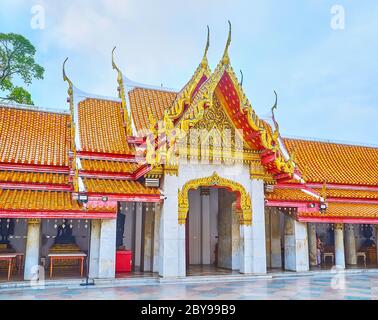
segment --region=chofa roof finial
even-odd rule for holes
[[[210,44],[210,29],[208,24],[207,26],[207,40],[205,50],[202,61],[201,63],[203,67],[206,67],[208,64],[207,55]]]
[[[272,114],[272,118],[276,131],[280,130],[279,129],[279,126],[275,118],[275,113],[273,112],[277,109],[278,103],[278,96],[276,92],[277,91],[274,91],[275,97],[275,103],[271,109]]]
[[[119,72],[120,72],[120,70],[116,64],[115,61],[114,57],[114,53],[116,49],[116,47],[115,45],[112,51],[112,65],[113,69],[114,69]]]
[[[62,69],[63,73],[63,80],[68,82],[70,87],[72,86],[72,82],[68,77],[65,70],[65,66],[67,61],[68,61],[68,57],[64,60],[63,65],[63,69],[62,67],[63,71]]]
[[[229,45],[230,47],[231,42],[232,26],[230,21],[228,19],[229,28],[229,32],[227,41],[223,56],[222,61],[223,64],[225,65],[229,64],[230,61],[228,53]]]

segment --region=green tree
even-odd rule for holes
[[[31,97],[31,95],[24,87],[18,86],[14,83],[15,79],[19,79],[23,81],[25,85],[30,85],[34,79],[43,79],[44,68],[36,63],[34,58],[36,50],[29,40],[21,35],[10,33],[8,34],[0,33],[0,101],[12,101],[24,104],[33,104]]]

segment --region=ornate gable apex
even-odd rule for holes
[[[207,40],[204,54],[201,62],[188,82],[178,94],[172,106],[168,110],[168,114],[171,120],[177,122],[193,101],[194,97],[201,87],[211,75],[211,70],[208,64],[207,55],[208,50],[210,45],[210,30],[208,25],[207,27]]]
[[[277,180],[284,180],[292,178],[295,172],[295,165],[292,159],[285,156],[280,147],[278,127],[273,131],[269,124],[259,118],[256,114],[245,94],[231,65],[228,50],[231,43],[231,24],[229,21],[229,33],[225,49],[222,58],[213,73],[200,88],[194,97],[190,106],[181,118],[176,127],[178,127],[186,132],[202,119],[207,108],[212,107],[214,102],[213,95],[215,94],[218,99],[222,101],[221,105],[224,107],[227,114],[236,128],[243,131],[243,138],[248,148],[260,152],[261,156],[261,161],[267,171],[275,176]]]

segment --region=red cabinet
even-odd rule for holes
[[[133,257],[132,251],[122,250],[118,250],[120,251],[116,251],[116,273],[120,273],[131,272],[132,268],[132,255]]]

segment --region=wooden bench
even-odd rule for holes
[[[8,263],[8,276],[7,278],[9,282],[11,276],[12,270],[13,265],[16,263],[17,255],[16,253],[2,253],[4,254],[0,254],[0,260],[3,261],[7,261]]]
[[[334,253],[332,252],[324,252],[323,255],[323,262],[324,264],[326,262],[326,258],[330,257],[332,261],[332,264],[334,264]]]
[[[50,260],[50,278],[52,277],[53,273],[53,269],[54,261],[59,260],[63,260],[61,261],[68,260],[78,260],[80,263],[80,273],[81,277],[83,277],[84,267],[84,260],[86,259],[87,255],[84,253],[55,253],[53,254],[49,254],[48,256]]]

